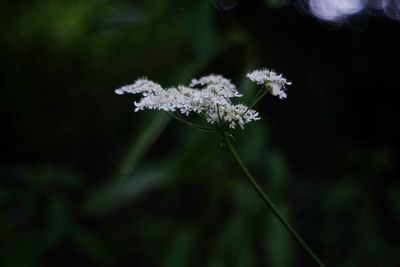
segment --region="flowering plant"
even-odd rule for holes
[[[141,94],[142,98],[138,102],[134,102],[136,112],[147,109],[165,111],[175,118],[194,128],[202,131],[220,134],[224,143],[238,165],[242,170],[260,197],[276,217],[285,227],[289,232],[310,255],[316,262],[319,266],[324,267],[324,265],[292,227],[288,223],[282,216],[265,192],[264,192],[249,171],[240,158],[231,141],[233,136],[230,132],[238,127],[243,129],[246,124],[260,119],[259,113],[252,108],[268,93],[283,99],[287,97],[286,90],[286,85],[292,85],[282,75],[267,69],[256,70],[246,75],[253,83],[260,85],[260,89],[249,105],[241,104],[234,104],[233,99],[242,97],[234,84],[229,80],[220,75],[210,75],[202,77],[198,79],[193,79],[190,84],[186,86],[182,85],[175,87],[165,89],[160,85],[146,78],[141,78],[137,80],[133,84],[124,86],[114,91],[119,95],[127,93],[136,94]],[[197,115],[209,124],[208,126],[200,125],[189,120],[191,114]]]

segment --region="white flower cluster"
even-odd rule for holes
[[[208,114],[207,121],[213,124],[218,121],[218,118],[222,118],[224,122],[228,124],[230,128],[236,128],[236,125],[239,125],[243,130],[244,125],[252,121],[255,121],[260,119],[258,112],[255,111],[242,104],[225,104],[227,105],[218,106],[217,108],[213,108]]]
[[[266,69],[262,69],[260,70],[256,70],[246,75],[249,79],[259,85],[264,84],[270,87],[271,89],[271,94],[275,96],[277,96],[281,99],[283,99],[287,97],[285,90],[286,90],[286,85],[291,85],[291,82],[287,81],[286,79],[282,77],[282,74],[278,74],[275,72],[271,70]]]
[[[126,93],[131,93],[133,94],[142,93],[145,95],[156,92],[162,90],[162,87],[158,84],[145,78],[141,78],[137,80],[136,80],[134,84],[130,85],[124,86],[116,90],[115,91],[116,94],[120,95]]]
[[[192,112],[203,115],[209,123],[213,124],[217,123],[221,123],[231,128],[242,127],[247,123],[261,119],[257,112],[241,104],[233,104],[231,98],[237,98],[242,96],[237,90],[235,86],[227,79],[219,75],[209,75],[198,79],[193,79],[189,86],[180,86],[164,89],[158,84],[145,78],[138,79],[134,84],[125,86],[115,90],[116,94],[132,93],[133,94],[143,94],[139,102],[135,102],[135,111],[147,109],[163,110],[169,112],[179,112],[187,116]]]

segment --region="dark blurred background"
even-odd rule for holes
[[[269,96],[257,107],[263,119],[235,132],[236,145],[245,162],[288,219],[328,266],[400,266],[400,191],[397,167],[399,163],[398,144],[399,131],[398,106],[400,47],[400,0],[308,0],[291,1],[271,0],[246,1],[234,0],[138,0],[130,1],[92,0],[66,1],[41,0],[37,1],[0,1],[0,115],[1,121],[0,158],[0,266],[183,266],[270,266],[275,267],[316,266],[305,252],[292,239],[264,206],[220,143],[219,137],[198,132],[157,112],[133,112],[134,96],[116,96],[113,90],[144,75],[166,86],[187,83],[191,78],[210,73],[219,73],[231,79],[249,99],[256,89],[244,76],[247,72],[260,67],[273,68],[293,82],[285,101]]]

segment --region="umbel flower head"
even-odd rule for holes
[[[234,129],[239,127],[243,129],[245,124],[260,119],[258,112],[252,109],[253,105],[247,106],[243,104],[237,104],[233,103],[232,99],[242,97],[233,83],[229,80],[220,75],[214,75],[213,74],[197,79],[193,79],[189,85],[181,85],[169,88],[164,88],[160,85],[146,78],[141,78],[135,81],[133,84],[124,86],[116,90],[115,93],[120,95],[126,93],[141,94],[141,99],[134,103],[136,111],[148,109],[165,111],[181,120],[185,120],[181,115],[189,116],[191,114],[196,114],[207,121],[207,122],[220,128],[229,128]],[[278,83],[274,80],[268,84],[273,88],[273,83]],[[282,98],[280,94],[274,94],[274,88],[271,93]],[[252,75],[251,73],[246,76]]]
[[[266,89],[270,90],[272,95],[277,96],[281,99],[283,99],[287,96],[285,91],[286,89],[286,85],[291,85],[291,82],[287,81],[286,79],[282,77],[282,74],[278,74],[275,72],[271,70],[266,69],[262,69],[260,70],[256,70],[246,75],[250,80],[260,85],[264,85]]]

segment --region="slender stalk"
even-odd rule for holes
[[[217,131],[204,127],[203,127],[194,123],[192,123],[186,120],[180,116],[177,115],[172,112],[169,112],[167,113],[176,119],[182,122],[195,129],[206,132],[211,133],[213,133]]]
[[[252,103],[252,104],[248,106],[248,107],[242,115],[243,116],[253,107],[266,95],[268,91],[264,90],[263,89],[262,93],[257,94],[259,95],[259,96],[255,98],[255,99]]]
[[[325,266],[298,234],[289,224],[283,217],[279,212],[273,203],[267,195],[261,188],[242,161],[239,156],[231,142],[229,136],[226,132],[222,132],[222,137],[229,151],[233,157],[236,162],[245,174],[248,179],[258,194],[275,216],[295,239],[307,252],[314,260],[320,267],[325,267]]]

